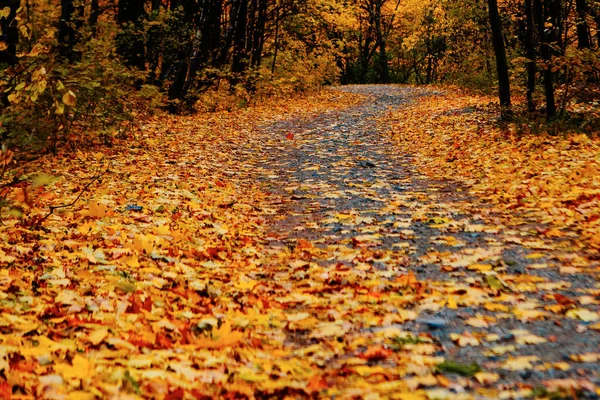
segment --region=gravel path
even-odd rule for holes
[[[550,379],[572,379],[582,398],[597,398],[596,394],[586,389],[590,383],[600,387],[600,364],[596,362],[575,362],[573,356],[600,352],[600,332],[591,326],[598,322],[570,313],[568,309],[598,311],[598,283],[589,275],[566,275],[559,272],[562,259],[576,255],[552,253],[541,245],[522,245],[534,239],[525,231],[511,231],[496,222],[493,211],[468,194],[468,190],[456,182],[432,181],[420,176],[411,163],[411,155],[398,153],[390,132],[376,122],[387,112],[430,93],[425,90],[390,86],[352,86],[339,89],[371,96],[365,103],[347,110],[323,114],[308,120],[289,120],[263,127],[263,141],[256,164],[257,176],[264,190],[274,194],[269,219],[271,241],[269,247],[274,253],[284,248],[293,249],[302,239],[312,242],[325,251],[317,262],[323,266],[368,264],[395,274],[413,272],[420,281],[430,281],[447,291],[449,299],[446,308],[418,304],[419,318],[403,323],[403,330],[432,337],[440,345],[444,358],[461,363],[478,363],[484,370],[501,374],[498,384],[515,389],[522,387],[534,388]],[[337,245],[364,249],[360,260],[340,260],[326,251]],[[462,345],[456,335],[475,339],[471,345]],[[527,360],[521,356],[536,356]]]

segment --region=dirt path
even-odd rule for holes
[[[403,109],[430,90],[387,86],[359,86],[340,89],[369,97],[323,91],[310,100],[300,98],[239,111],[155,119],[142,128],[135,146],[115,147],[100,153],[79,153],[67,165],[59,156],[40,160],[38,170],[59,175],[55,183],[29,189],[37,201],[24,203],[31,217],[48,213],[48,205],[72,201],[82,189],[77,177],[109,168],[112,175],[72,207],[52,214],[41,230],[28,219],[8,218],[0,225],[0,398],[92,399],[97,398],[306,398],[367,399],[550,398],[598,398],[600,381],[600,288],[591,268],[577,268],[581,255],[542,239],[536,229],[544,223],[529,219],[525,225],[512,227],[459,182],[429,180],[414,166],[421,161],[399,151],[386,114]],[[565,229],[561,231],[571,242],[579,236]],[[284,112],[301,118],[281,118]]]
[[[590,310],[598,311],[597,282],[588,275],[561,275],[556,268],[547,268],[547,262],[557,257],[541,245],[523,247],[521,243],[529,239],[527,232],[511,231],[496,223],[493,212],[455,182],[431,181],[420,176],[411,163],[410,155],[398,153],[389,132],[376,121],[389,111],[428,93],[423,90],[385,86],[361,86],[342,89],[372,96],[371,100],[351,109],[321,115],[311,120],[289,120],[263,128],[259,158],[253,153],[255,175],[263,189],[273,194],[269,219],[270,240],[268,248],[272,259],[285,250],[300,259],[294,272],[300,280],[311,275],[311,269],[334,276],[334,271],[358,271],[381,281],[381,286],[412,273],[424,284],[423,295],[408,304],[383,306],[390,313],[416,312],[416,318],[387,318],[371,324],[348,311],[348,302],[343,302],[336,318],[354,324],[347,332],[369,335],[392,327],[411,333],[414,343],[433,341],[437,350],[428,355],[443,356],[445,360],[465,364],[476,363],[491,375],[479,375],[478,382],[449,373],[452,381],[445,386],[450,393],[475,392],[484,397],[506,396],[518,398],[571,387],[570,395],[580,390],[590,398],[595,398],[594,385],[600,385],[600,368],[594,355],[600,347],[600,333],[588,327],[594,320],[586,320],[583,304]],[[286,339],[290,346],[299,348],[315,341],[309,330],[296,329],[289,332]],[[329,292],[320,294],[325,298],[341,295],[352,282],[341,275]],[[324,358],[324,364],[342,369],[348,366],[348,353]],[[296,312],[316,311],[300,301],[288,307]],[[353,308],[370,307],[354,292]],[[393,368],[404,369],[401,365],[383,360],[368,360]],[[442,381],[430,382],[423,380],[416,387],[439,387]],[[280,268],[274,277],[287,278]],[[490,382],[500,379],[483,390],[488,377]],[[266,264],[275,262],[267,256]]]

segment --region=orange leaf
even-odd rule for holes
[[[385,359],[394,353],[392,350],[384,348],[383,346],[371,346],[363,353],[358,356],[369,361],[380,361]]]

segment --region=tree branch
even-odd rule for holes
[[[72,202],[63,204],[56,206],[50,206],[50,211],[42,218],[37,222],[38,227],[39,226],[54,213],[55,210],[63,208],[67,208],[72,206],[76,204],[76,203],[89,188],[105,174],[109,172],[108,168],[106,171],[99,173],[92,178],[84,187],[77,196]]]

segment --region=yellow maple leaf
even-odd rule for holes
[[[590,238],[590,243],[591,247],[593,247],[597,249],[600,249],[600,233],[597,233]]]
[[[587,363],[595,363],[599,361],[600,361],[600,353],[586,353],[582,354],[578,354],[572,355],[570,357],[573,361]]]
[[[451,333],[450,338],[457,344],[461,347],[472,346],[478,346],[482,343],[477,338],[473,336],[468,333],[461,334],[455,333]]]
[[[535,335],[525,331],[523,334],[517,334],[513,332],[515,336],[515,340],[517,344],[523,345],[528,344],[539,344],[547,342],[545,338]]]
[[[148,255],[152,253],[154,249],[154,245],[156,241],[156,237],[152,235],[136,235],[133,241],[133,248],[140,254],[146,254]]]
[[[490,326],[490,321],[484,317],[479,316],[477,317],[473,317],[469,318],[464,322],[468,325],[478,328],[486,328]]]
[[[318,328],[313,331],[310,335],[311,338],[322,338],[331,337],[336,336],[334,337],[339,337],[344,335],[347,329],[338,323],[321,323]]]
[[[540,253],[533,253],[525,256],[526,259],[537,259],[545,257],[545,255]]]
[[[600,315],[596,312],[583,308],[578,308],[576,309],[571,309],[566,313],[567,317],[575,319],[580,319],[586,322],[591,322],[595,321],[600,320]]]
[[[456,297],[452,295],[449,295],[448,298],[447,303],[447,307],[450,309],[457,309],[458,307]]]
[[[533,367],[532,363],[539,360],[539,357],[535,356],[521,356],[507,359],[502,365],[501,368],[514,371],[520,371],[530,369],[534,368]]]
[[[198,340],[194,343],[198,348],[213,349],[218,349],[227,347],[231,347],[235,345],[241,341],[243,337],[243,333],[238,331],[232,331],[232,326],[231,322],[226,322],[217,330],[212,332],[211,338],[202,338]]]
[[[91,362],[86,358],[78,354],[74,356],[72,361],[72,365],[66,364],[65,363],[54,365],[54,371],[62,376],[67,379],[84,379],[92,377],[94,368]]]
[[[124,260],[126,265],[127,265],[132,268],[138,268],[140,265],[138,258],[139,257],[135,254],[125,258]]]
[[[93,218],[100,218],[100,219],[105,217],[107,212],[107,206],[105,205],[100,204],[96,202],[91,202],[89,205],[89,209],[80,213],[84,216],[87,216]]]
[[[109,331],[108,333],[108,328],[99,328],[89,333],[87,340],[93,345],[97,345],[101,343],[107,336],[108,338]]]
[[[486,372],[476,372],[474,376],[477,381],[481,384],[484,385],[488,385],[494,383],[499,380],[500,376],[500,375],[496,373]]]
[[[487,272],[492,270],[492,266],[488,264],[473,264],[467,267],[467,268],[472,271],[483,272]]]
[[[91,393],[93,392],[77,391],[73,391],[68,394],[66,398],[68,400],[93,400],[97,398],[97,394]]]

